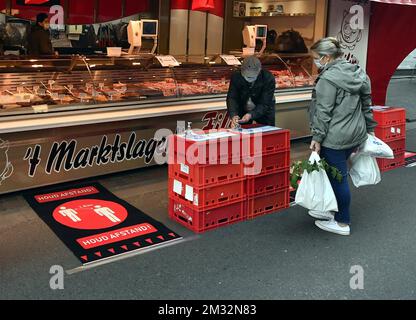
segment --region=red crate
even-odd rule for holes
[[[377,126],[375,129],[375,135],[382,140],[386,142],[390,142],[390,141],[402,139],[406,137],[406,124],[398,124],[400,125],[388,126]]]
[[[406,109],[402,108],[387,108],[389,109],[377,110],[373,110],[373,115],[375,122],[376,120],[379,126],[388,126],[407,123],[406,122]]]
[[[224,206],[202,210],[198,210],[182,201],[175,199],[169,199],[169,214],[170,218],[195,232],[200,233],[234,223],[241,221],[246,220],[245,207],[246,202],[245,200],[227,204]]]
[[[241,148],[240,134],[228,130],[226,131],[220,131],[233,136],[215,139],[199,141],[195,141],[189,138],[186,138],[181,135],[173,135],[169,136],[168,151],[169,163],[182,163],[185,161],[190,164],[218,164],[221,160],[234,159],[240,159],[241,155],[240,147]],[[216,134],[208,131],[205,131],[205,134]]]
[[[259,156],[253,156],[243,160],[243,172],[245,176],[249,177],[254,175],[270,173],[277,172],[275,171],[285,169],[290,167],[290,150],[281,152]],[[250,164],[245,164],[244,162],[250,162]]]
[[[196,208],[202,209],[220,205],[225,205],[230,202],[243,199],[245,196],[245,181],[241,179],[241,180],[223,184],[217,184],[207,187],[202,188],[196,187],[181,179],[175,179],[169,178],[168,192],[170,198],[181,200]],[[175,182],[177,186],[175,189]]]
[[[290,131],[285,129],[280,129],[276,128],[276,130],[268,131],[262,133],[254,134],[244,130],[241,134],[241,156],[243,159],[248,156],[259,155],[265,155],[290,150]],[[257,137],[261,137],[261,143],[259,143],[259,138]]]
[[[406,139],[402,139],[398,140],[395,140],[387,143],[391,149],[392,149],[394,154],[398,154],[402,153],[406,151]]]
[[[169,164],[169,178],[179,178],[188,182],[193,185],[201,187],[219,183],[231,182],[243,178],[244,174],[243,165],[238,158],[238,164],[230,164],[208,165],[190,165],[185,163]]]
[[[395,169],[399,167],[403,167],[405,164],[405,154],[403,151],[402,153],[396,154],[394,159],[377,159],[378,165],[381,172],[384,172],[389,171]]]
[[[247,196],[256,196],[265,193],[276,192],[285,188],[288,189],[289,187],[289,179],[290,174],[289,169],[286,170],[269,174],[254,177],[246,179],[246,192]]]
[[[268,193],[260,196],[252,197],[247,200],[247,219],[253,219],[259,216],[272,213],[284,209],[289,208],[290,204],[289,192],[289,188],[278,192]]]

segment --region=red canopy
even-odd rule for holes
[[[68,1],[48,0],[11,0],[11,8],[16,16],[17,17],[31,20],[35,20],[37,14],[41,12],[48,13],[51,5],[54,4],[61,4],[67,12],[67,19],[64,23],[73,24],[91,24],[95,22],[103,22],[115,20],[122,18],[122,8],[123,0],[98,0],[98,8],[95,8],[95,1],[89,0],[72,0]],[[150,2],[155,0],[124,0],[125,5],[124,16],[128,16],[144,12],[148,12],[150,6]],[[0,0],[0,11],[5,10],[6,6],[6,0]],[[95,10],[97,10],[97,21],[94,21]]]
[[[410,5],[416,5],[416,0],[370,0],[373,1],[385,3],[395,4]]]

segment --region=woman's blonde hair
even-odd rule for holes
[[[335,59],[339,58],[340,57],[344,54],[341,48],[341,46],[339,42],[336,38],[332,37],[326,37],[328,38],[323,38],[318,41],[312,45],[311,50],[312,51],[320,55],[321,56],[326,56],[326,55],[330,56]]]

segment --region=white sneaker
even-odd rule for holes
[[[335,234],[347,236],[350,235],[350,227],[348,226],[343,227],[338,224],[333,218],[332,220],[328,221],[315,221],[315,225],[319,228],[325,231],[335,233]]]
[[[312,217],[317,219],[330,220],[334,219],[334,213],[333,213],[329,211],[323,211],[309,210],[308,214]]]

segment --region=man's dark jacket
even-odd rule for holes
[[[29,54],[34,56],[49,55],[53,55],[54,52],[50,38],[50,32],[38,25],[32,27],[31,32],[29,36]]]
[[[275,88],[276,90],[275,78],[268,70],[262,70],[254,84],[252,85],[245,80],[240,71],[235,72],[232,76],[227,97],[227,106],[230,119],[237,115],[241,118],[247,113],[251,114],[253,120],[260,124],[275,126]],[[247,112],[245,108],[248,100],[250,98],[256,106],[254,110]]]

